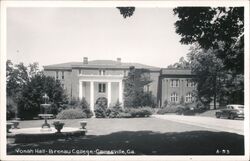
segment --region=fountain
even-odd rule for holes
[[[65,128],[60,127],[64,125],[65,124],[59,121],[54,121],[53,126],[54,124],[55,128],[51,128],[50,124],[48,123],[48,119],[54,115],[52,114],[48,114],[48,110],[51,105],[51,104],[47,103],[49,102],[49,98],[46,93],[43,97],[44,103],[45,104],[40,104],[44,111],[43,114],[39,114],[38,116],[44,118],[44,123],[40,126],[42,127],[25,128],[21,128],[11,129],[12,124],[14,123],[8,124],[7,125],[7,135],[8,141],[13,139],[14,137],[14,143],[29,143],[45,141],[51,140],[55,140],[61,138],[67,139],[66,138],[85,136],[86,132],[86,127],[85,129],[86,123],[81,123],[82,128],[64,127]]]
[[[49,98],[45,92],[45,95],[43,96],[44,102],[44,104],[41,104],[41,106],[44,110],[44,113],[43,114],[39,114],[38,116],[44,118],[44,122],[45,120],[44,124],[42,124],[41,132],[42,131],[51,131],[50,125],[47,121],[48,118],[53,117],[53,114],[48,114],[47,111],[48,113],[48,109],[51,105],[52,104],[48,104]]]

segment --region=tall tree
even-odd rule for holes
[[[144,87],[153,81],[150,78],[149,70],[145,69],[135,69],[134,67],[130,67],[130,70],[127,77],[124,82],[124,103],[125,107],[136,107],[149,106],[153,106],[154,103],[152,95],[150,92],[144,90]]]
[[[244,80],[242,75],[235,75],[230,71],[225,69],[221,59],[216,57],[216,53],[219,50],[210,49],[208,50],[202,49],[198,46],[192,48],[188,56],[191,66],[192,73],[196,75],[195,79],[193,80],[197,82],[197,96],[201,102],[205,104],[209,104],[213,99],[214,107],[216,109],[216,102],[218,102],[223,105],[223,104],[234,103],[240,103],[240,104],[244,103]]]
[[[210,48],[217,50],[216,56],[222,60],[225,68],[235,73],[240,74],[244,74],[244,11],[244,7],[227,7],[229,8],[221,7],[214,8],[208,7],[178,7],[174,9],[174,14],[178,16],[179,20],[177,20],[175,24],[176,29],[176,33],[182,36],[180,42],[184,44],[189,44],[198,43],[201,47],[207,50]]]
[[[183,69],[190,69],[191,68],[190,63],[191,62],[186,61],[184,57],[181,57],[178,62],[175,63],[168,66],[168,68]]]

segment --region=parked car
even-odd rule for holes
[[[220,110],[215,113],[216,117],[219,118],[224,117],[230,119],[240,118],[244,118],[244,105],[230,104],[231,105],[227,105],[226,108]]]

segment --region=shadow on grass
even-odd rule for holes
[[[228,152],[232,155],[244,155],[244,136],[236,134],[224,132],[196,131],[187,132],[171,133],[159,133],[151,131],[137,131],[133,132],[127,131],[122,131],[120,132],[112,133],[108,135],[93,136],[88,136],[76,138],[63,139],[59,139],[55,141],[42,142],[29,144],[7,144],[7,153],[10,155],[15,155],[28,154],[26,153],[17,153],[17,149],[26,150],[45,149],[45,152],[40,154],[47,155],[50,154],[48,149],[57,150],[67,150],[72,153],[68,153],[72,155],[78,155],[72,151],[72,149],[83,151],[93,150],[93,154],[100,154],[97,149],[106,151],[117,150],[115,151],[121,150],[127,152],[127,150],[135,152],[135,155],[216,155],[216,151],[222,154],[222,150],[226,150]],[[39,155],[39,154],[31,153],[31,154]],[[61,152],[60,155],[64,155]]]

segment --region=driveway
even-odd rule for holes
[[[215,130],[228,132],[235,133],[242,135],[244,135],[244,121],[242,120],[236,120],[220,119],[208,117],[194,116],[173,115],[153,115],[152,117],[158,118],[162,119],[176,122],[185,124],[197,126],[201,127]]]

